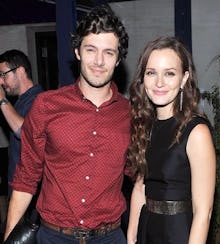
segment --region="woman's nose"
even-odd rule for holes
[[[163,85],[163,76],[159,74],[156,79],[156,86],[158,87],[162,87]]]

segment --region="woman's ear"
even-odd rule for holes
[[[122,59],[118,59],[118,61],[116,63],[116,68],[118,66],[121,60]]]
[[[182,79],[181,88],[183,89],[189,77],[189,71],[185,71],[184,75]]]

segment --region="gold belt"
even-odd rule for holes
[[[192,211],[192,205],[191,201],[160,201],[148,199],[147,200],[146,206],[148,211],[159,214],[172,215],[178,214],[181,213],[188,212]]]

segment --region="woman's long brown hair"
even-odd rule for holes
[[[134,175],[146,176],[147,172],[146,152],[148,145],[151,130],[153,124],[157,117],[155,107],[148,98],[144,86],[144,76],[146,67],[149,57],[153,50],[159,50],[167,48],[174,50],[181,60],[183,75],[187,70],[189,73],[189,77],[183,89],[183,104],[181,112],[180,109],[180,92],[175,99],[173,109],[173,115],[178,122],[178,124],[174,138],[173,143],[178,143],[183,127],[190,121],[193,115],[198,114],[202,116],[199,112],[198,106],[200,95],[197,83],[196,73],[191,54],[183,43],[174,37],[161,37],[148,43],[141,54],[137,68],[135,77],[129,88],[130,101],[131,107],[131,142],[128,151],[128,162],[130,162]]]

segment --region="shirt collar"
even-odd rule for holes
[[[25,92],[19,96],[18,100],[21,99],[23,99],[21,98],[27,96],[32,93],[33,89],[34,90],[38,91],[36,90],[41,91],[42,91],[42,88],[40,84],[36,84],[31,87]]]
[[[118,90],[117,86],[114,81],[111,81],[111,87],[113,94],[112,92],[112,96],[111,99],[107,101],[104,103],[105,105],[110,104],[117,101],[118,99]],[[78,78],[74,85],[74,87],[75,95],[79,97],[81,99],[86,99],[81,91],[79,87],[79,81],[80,79]]]

